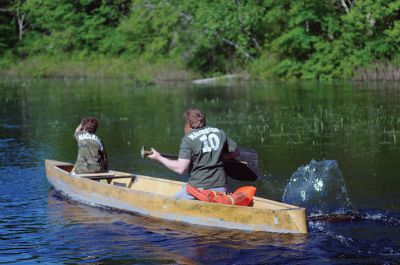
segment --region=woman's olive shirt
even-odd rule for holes
[[[77,159],[75,165],[75,172],[79,174],[88,173],[94,173],[107,171],[107,161],[102,161],[105,156],[105,151],[104,146],[100,138],[95,135],[85,131],[79,131],[74,134],[76,140],[78,144],[78,154]]]

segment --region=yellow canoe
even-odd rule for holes
[[[175,181],[140,175],[136,175],[112,170],[106,173],[90,174],[70,174],[73,164],[52,160],[45,160],[47,180],[58,190],[75,200],[91,205],[99,205],[169,220],[177,221],[200,225],[243,230],[288,233],[307,233],[307,227],[305,209],[295,206],[261,198],[255,196],[253,205],[249,207],[203,202],[195,200],[178,200],[174,198],[174,194],[181,189],[184,182]]]

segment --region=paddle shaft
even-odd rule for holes
[[[161,156],[168,158],[174,159],[178,159],[178,156],[169,154],[160,153]],[[149,150],[145,150],[143,151],[142,151],[144,156],[147,156],[153,154],[153,152]]]
[[[224,159],[223,161],[225,172],[229,177],[236,180],[245,181],[253,181],[257,180],[258,176],[258,156],[255,150],[246,148],[242,148],[238,148],[240,154],[234,159]],[[149,150],[145,150],[145,146],[142,146],[141,151],[141,157],[143,158],[146,156],[153,154],[153,152]],[[160,153],[161,156],[172,159],[178,159],[178,155],[164,154]]]
[[[257,155],[255,151],[251,149],[238,148],[240,153],[240,157],[243,158],[239,160],[231,159],[223,159],[224,163],[233,164],[241,163],[242,164],[247,165],[256,169],[255,171],[258,171],[258,159]],[[160,153],[161,156],[168,158],[174,159],[178,159],[178,156],[169,154]],[[141,152],[143,157],[146,156],[153,154],[153,152],[149,150],[144,150],[143,146]],[[249,155],[251,152],[252,158],[253,159],[249,159]],[[248,159],[242,159],[244,158],[242,157],[246,158]],[[247,157],[246,154],[248,152]]]

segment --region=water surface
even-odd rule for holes
[[[307,83],[272,83],[201,87],[185,84],[143,85],[128,81],[24,80],[7,80],[0,83],[0,263],[95,264],[302,264],[396,264],[400,258],[400,177],[400,85],[396,83],[351,83],[329,84]],[[44,162],[46,158],[70,162],[75,162],[77,147],[72,135],[81,118],[89,115],[98,117],[100,124],[97,133],[104,141],[110,160],[110,167],[118,170],[180,180],[185,178],[170,172],[153,161],[143,160],[139,153],[141,146],[154,147],[165,153],[177,154],[183,131],[182,114],[186,108],[194,105],[206,110],[208,124],[219,127],[228,133],[240,146],[254,148],[259,155],[261,177],[254,184],[257,188],[257,196],[281,200],[293,173],[311,161],[336,160],[342,175],[345,188],[352,206],[358,210],[360,218],[337,221],[315,218],[315,212],[309,212],[309,235],[294,235],[232,231],[169,222],[143,216],[87,206],[71,201],[52,189],[45,177]]]

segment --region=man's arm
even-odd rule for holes
[[[226,153],[223,154],[223,159],[225,160],[229,160],[234,158],[240,155],[240,151],[236,148],[236,150],[232,152]]]
[[[184,159],[178,158],[178,160],[171,160],[162,156],[159,152],[158,152],[153,148],[151,148],[152,152],[152,154],[147,156],[151,159],[159,161],[161,163],[169,169],[179,174],[183,174],[189,167],[190,161],[189,159]]]
[[[228,135],[226,144],[224,148],[223,159],[230,160],[228,159],[233,159],[241,154],[237,146],[236,142],[234,142]]]

